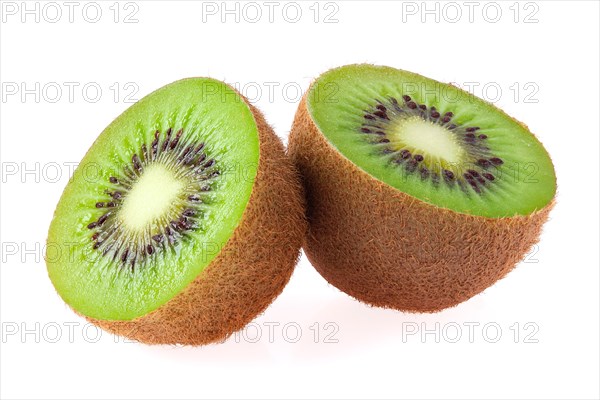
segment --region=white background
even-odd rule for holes
[[[454,398],[599,398],[599,214],[599,112],[599,4],[595,2],[531,2],[465,3],[342,1],[326,3],[303,2],[283,8],[288,3],[237,5],[239,13],[222,17],[223,3],[139,1],[129,3],[97,2],[102,14],[94,24],[96,5],[76,1],[71,21],[66,3],[27,2],[34,14],[23,14],[23,3],[3,1],[0,45],[2,190],[1,195],[1,397],[6,398],[278,398],[287,397]],[[128,106],[127,93],[137,99],[174,80],[191,76],[211,76],[237,85],[261,109],[282,139],[287,137],[300,94],[314,77],[332,67],[357,62],[372,62],[414,71],[436,79],[473,87],[473,93],[492,101],[528,125],[545,145],[555,162],[559,186],[558,201],[536,249],[506,279],[458,307],[433,315],[416,315],[366,307],[326,283],[303,257],[284,293],[246,331],[222,344],[196,348],[132,344],[88,326],[62,303],[49,281],[41,254],[52,213],[69,176],[69,164],[78,162],[101,130]],[[263,18],[254,23],[258,6]],[[294,23],[298,6],[303,15]],[[463,335],[453,344],[459,327]],[[424,14],[425,7],[438,13]],[[298,327],[302,334],[294,344]]]

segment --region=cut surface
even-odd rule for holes
[[[75,172],[58,205],[49,233],[47,259],[49,275],[59,294],[76,311],[88,317],[103,320],[130,320],[151,312],[167,302],[190,284],[219,253],[239,224],[253,189],[259,157],[258,129],[251,110],[235,91],[223,83],[210,79],[194,78],[175,82],[147,96],[127,110],[106,128],[90,149]]]
[[[546,151],[536,138],[522,125],[495,107],[453,86],[443,84],[416,74],[391,68],[368,65],[351,65],[332,70],[324,74],[312,85],[307,97],[307,108],[315,124],[331,144],[345,157],[375,178],[403,192],[433,205],[466,214],[495,218],[530,214],[547,206],[554,197],[556,190],[556,180],[553,165]]]

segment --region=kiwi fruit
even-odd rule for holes
[[[363,64],[343,66],[326,72],[313,82],[299,105],[290,135],[288,151],[300,171],[305,186],[309,227],[303,248],[311,263],[328,282],[355,298],[371,305],[413,312],[435,312],[458,304],[481,292],[513,269],[536,241],[554,203],[556,184],[554,167],[544,147],[525,126],[494,106],[458,88],[409,72],[388,67]]]
[[[46,255],[49,276],[59,295],[76,312],[107,331],[146,343],[199,345],[223,340],[261,313],[282,290],[292,274],[305,232],[304,201],[300,180],[282,145],[259,111],[228,85],[209,78],[189,78],[172,83],[148,95],[125,111],[102,132],[84,157],[62,194],[49,229],[48,249],[61,249],[60,257]]]

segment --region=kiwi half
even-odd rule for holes
[[[349,65],[326,72],[313,83],[299,105],[289,140],[289,153],[303,176],[307,198],[309,230],[304,246],[308,258],[325,279],[351,296],[372,305],[408,311],[433,312],[458,304],[481,292],[509,272],[536,241],[552,206],[556,191],[556,180],[553,165],[545,149],[526,127],[495,107],[451,85],[443,84],[416,74],[387,67],[368,65]]]
[[[299,179],[279,140],[259,112],[232,88],[221,82],[205,78],[192,78],[175,82],[152,93],[128,109],[105,129],[84,157],[58,203],[49,231],[48,249],[62,249],[60,258],[47,254],[47,265],[50,278],[59,294],[72,309],[108,331],[147,343],[174,343],[198,345],[221,340],[245,325],[266,308],[281,291],[289,279],[296,263],[305,229],[303,196]]]

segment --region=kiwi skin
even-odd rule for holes
[[[257,173],[252,193],[239,225],[213,261],[181,292],[161,307],[145,315],[129,321],[117,321],[101,320],[86,317],[87,320],[112,333],[148,344],[175,344],[200,345],[223,341],[234,332],[241,329],[264,310],[281,292],[289,280],[299,257],[299,252],[306,229],[304,196],[297,171],[285,153],[283,145],[261,113],[244,98],[253,113],[259,131],[259,160]]]
[[[335,149],[315,125],[307,109],[307,95],[305,94],[296,113],[289,139],[288,152],[301,174],[307,197],[307,216],[309,228],[303,247],[310,262],[329,283],[357,299],[370,305],[410,312],[436,312],[456,305],[481,292],[511,271],[538,239],[542,226],[554,204],[554,200],[544,208],[526,216],[516,216],[496,219],[463,214],[434,206],[402,192],[378,180],[359,168]]]

